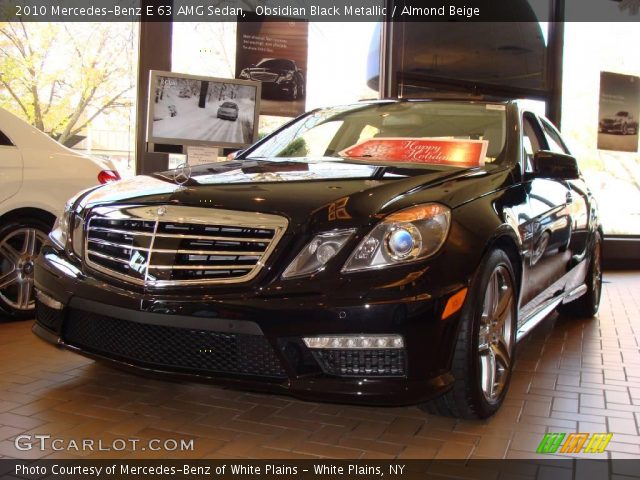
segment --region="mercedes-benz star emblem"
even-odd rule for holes
[[[164,216],[167,212],[167,211],[166,207],[162,206],[157,209],[157,215],[160,216]]]
[[[183,185],[187,183],[191,177],[191,167],[188,163],[184,163],[176,167],[174,177],[174,182],[179,185]]]

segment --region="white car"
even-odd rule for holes
[[[0,321],[3,313],[14,318],[33,318],[35,305],[33,291],[33,262],[58,216],[62,213],[66,201],[79,191],[101,183],[118,180],[119,175],[110,162],[89,157],[70,150],[43,133],[7,111],[0,109]]]

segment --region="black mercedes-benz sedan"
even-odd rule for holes
[[[293,60],[282,58],[264,58],[255,65],[242,69],[239,76],[240,79],[260,81],[262,85],[263,92],[267,95],[284,94],[288,100],[297,100],[305,97],[305,86],[304,75],[302,71]]]
[[[71,199],[37,261],[35,276],[37,307],[36,335],[61,347],[140,372],[171,375],[183,379],[201,379],[319,400],[387,405],[417,403],[430,412],[475,418],[493,415],[504,399],[513,370],[517,342],[555,309],[570,315],[594,316],[600,300],[602,235],[597,206],[562,138],[549,121],[510,102],[434,100],[373,101],[316,110],[298,118],[228,161],[148,175],[86,191]]]

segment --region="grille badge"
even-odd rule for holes
[[[176,184],[181,186],[185,184],[190,180],[192,172],[191,167],[188,163],[184,163],[176,168],[173,180]]]

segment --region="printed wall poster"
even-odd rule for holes
[[[275,21],[261,21],[259,17],[247,13],[245,18],[240,18],[237,25],[236,78],[262,82],[262,100],[260,113],[266,115],[287,116],[292,117],[305,112],[305,103],[307,76],[308,22],[298,21],[288,21],[282,17]]]
[[[597,149],[630,152],[638,152],[638,116],[640,112],[640,77],[607,72],[601,72],[600,82],[599,119]]]

